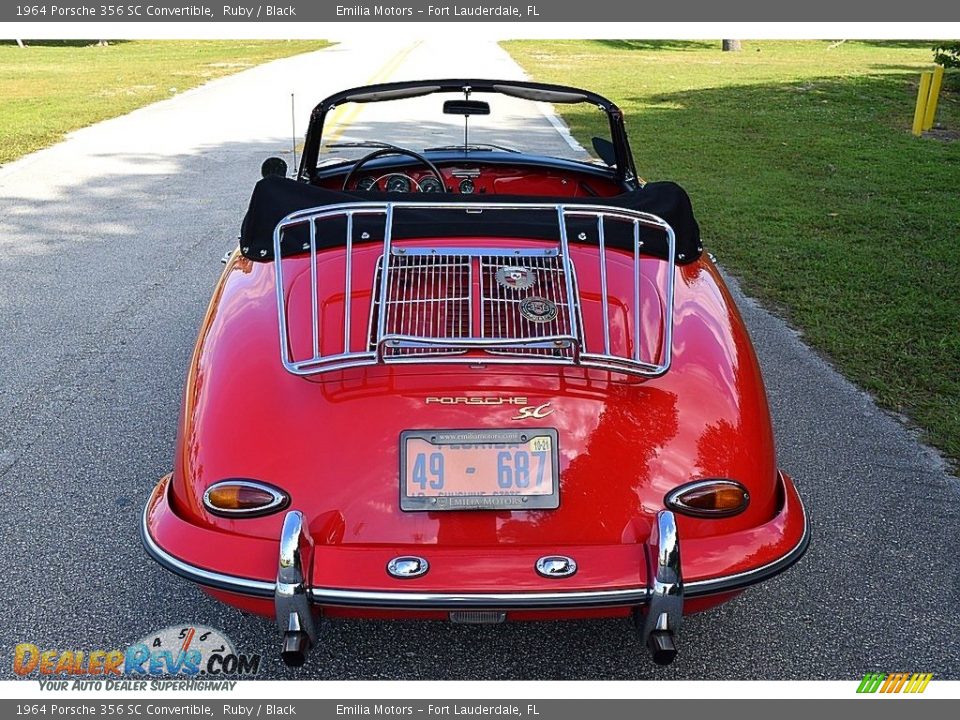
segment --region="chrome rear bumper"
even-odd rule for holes
[[[584,591],[469,593],[353,590],[312,586],[305,591],[312,604],[358,608],[409,610],[542,609],[569,609],[615,607],[648,603],[654,589],[645,586],[623,589]],[[195,566],[172,555],[159,546],[150,534],[144,515],[141,531],[144,548],[153,559],[168,570],[195,583],[214,589],[260,598],[274,598],[278,583],[220,573]],[[767,564],[741,573],[684,583],[683,594],[686,599],[740,590],[770,578],[786,570],[801,558],[809,543],[809,527],[806,522],[801,540],[786,554]]]
[[[741,572],[703,580],[685,581],[681,564],[681,543],[673,511],[659,511],[646,548],[648,585],[615,589],[556,591],[476,592],[461,593],[439,592],[356,590],[309,585],[314,560],[312,539],[305,530],[303,514],[295,510],[287,512],[279,540],[276,581],[266,581],[212,571],[186,562],[163,549],[151,535],[146,508],[141,526],[142,541],[149,555],[163,567],[193,582],[209,588],[255,598],[272,599],[279,629],[284,635],[282,658],[291,665],[301,664],[317,639],[316,616],[312,606],[326,606],[377,610],[462,612],[467,611],[572,610],[632,606],[643,638],[657,662],[670,662],[675,654],[675,641],[687,599],[738,591],[781,573],[802,557],[809,543],[809,525],[801,502],[796,503],[802,519],[802,535],[788,552],[761,566]]]

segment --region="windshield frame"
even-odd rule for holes
[[[634,181],[637,175],[624,124],[622,111],[611,101],[593,92],[567,86],[510,80],[447,79],[384,83],[353,88],[331,95],[319,103],[312,111],[297,174],[299,180],[309,182],[315,179],[326,117],[337,107],[345,103],[368,103],[410,98],[439,93],[496,94],[534,101],[569,104],[587,103],[594,105],[607,115],[616,161],[612,171],[619,182]]]

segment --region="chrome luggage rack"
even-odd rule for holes
[[[384,363],[507,363],[571,365],[649,377],[660,376],[669,369],[671,360],[676,242],[673,228],[658,215],[607,206],[534,203],[428,202],[347,202],[288,214],[275,228],[273,240],[282,365],[295,375],[310,375]],[[413,244],[393,237],[396,214],[412,209],[463,213],[462,223],[469,223],[471,214],[502,211],[547,212],[557,215],[557,238],[552,248],[521,241],[516,248],[464,247],[451,238],[437,237],[438,244],[424,247],[422,240],[433,236],[428,231]],[[344,276],[336,291],[343,295],[342,351],[322,355],[318,287],[318,226],[326,220],[346,219]],[[608,248],[605,226],[609,221],[633,225],[633,294],[622,303],[632,302],[632,353],[616,354],[611,351],[610,300],[608,293]],[[305,226],[309,228],[309,242],[302,243],[303,254],[309,253],[312,333],[310,354],[295,359],[291,345],[282,249],[285,231]],[[602,317],[602,352],[588,351],[575,265],[571,256],[568,221],[572,218],[595,218]],[[644,248],[640,227],[664,232],[667,247],[663,329],[657,362],[641,359],[641,256],[653,254]],[[382,254],[377,261],[368,317],[367,347],[353,350],[351,326],[354,297],[353,281],[354,219],[363,216],[383,216]],[[532,273],[541,281],[536,295],[508,292],[497,273],[510,273],[512,268],[522,285],[524,273]],[[544,302],[546,320],[529,321],[530,312],[520,313],[520,304],[529,297],[530,302]],[[364,233],[363,244],[382,241],[368,239]]]

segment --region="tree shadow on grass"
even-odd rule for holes
[[[25,39],[21,41],[26,45],[26,48],[35,47],[85,47],[96,46],[100,41],[95,39],[93,40],[70,39],[58,40],[29,40]],[[16,40],[0,40],[0,46],[17,46]],[[111,45],[115,45],[124,44],[130,42],[129,40],[106,40]]]
[[[617,50],[638,51],[647,51],[651,50],[672,51],[699,49],[715,49],[720,50],[720,41],[648,40],[604,39],[592,41],[602,46]]]
[[[930,49],[932,54],[932,47],[937,44],[937,41],[931,40],[907,40],[862,40],[856,41],[860,44],[868,45],[876,47],[887,48],[918,49]]]
[[[901,64],[871,64],[869,69],[879,72],[883,72],[900,71],[912,74],[916,77],[919,77],[920,73],[933,68],[922,68],[915,65]]]

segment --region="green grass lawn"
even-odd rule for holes
[[[960,139],[960,78],[949,74],[938,114],[941,138],[914,139],[910,132],[920,70],[932,69],[931,42],[745,42],[741,53],[721,53],[719,40],[706,42],[608,41],[517,41],[503,44],[535,79],[583,86],[610,97],[624,109],[639,171],[647,179],[673,179],[685,186],[692,197],[707,247],[755,295],[777,308],[851,378],[874,394],[882,406],[909,416],[926,431],[927,439],[954,459],[960,458]],[[603,115],[584,106],[558,107],[580,141],[605,132]]]
[[[215,78],[243,70],[263,62],[325,47],[328,43],[321,41],[114,41],[102,48],[93,41],[26,41],[28,47],[21,49],[11,40],[0,43],[0,164],[57,142],[69,131],[119,115],[194,87]]]

